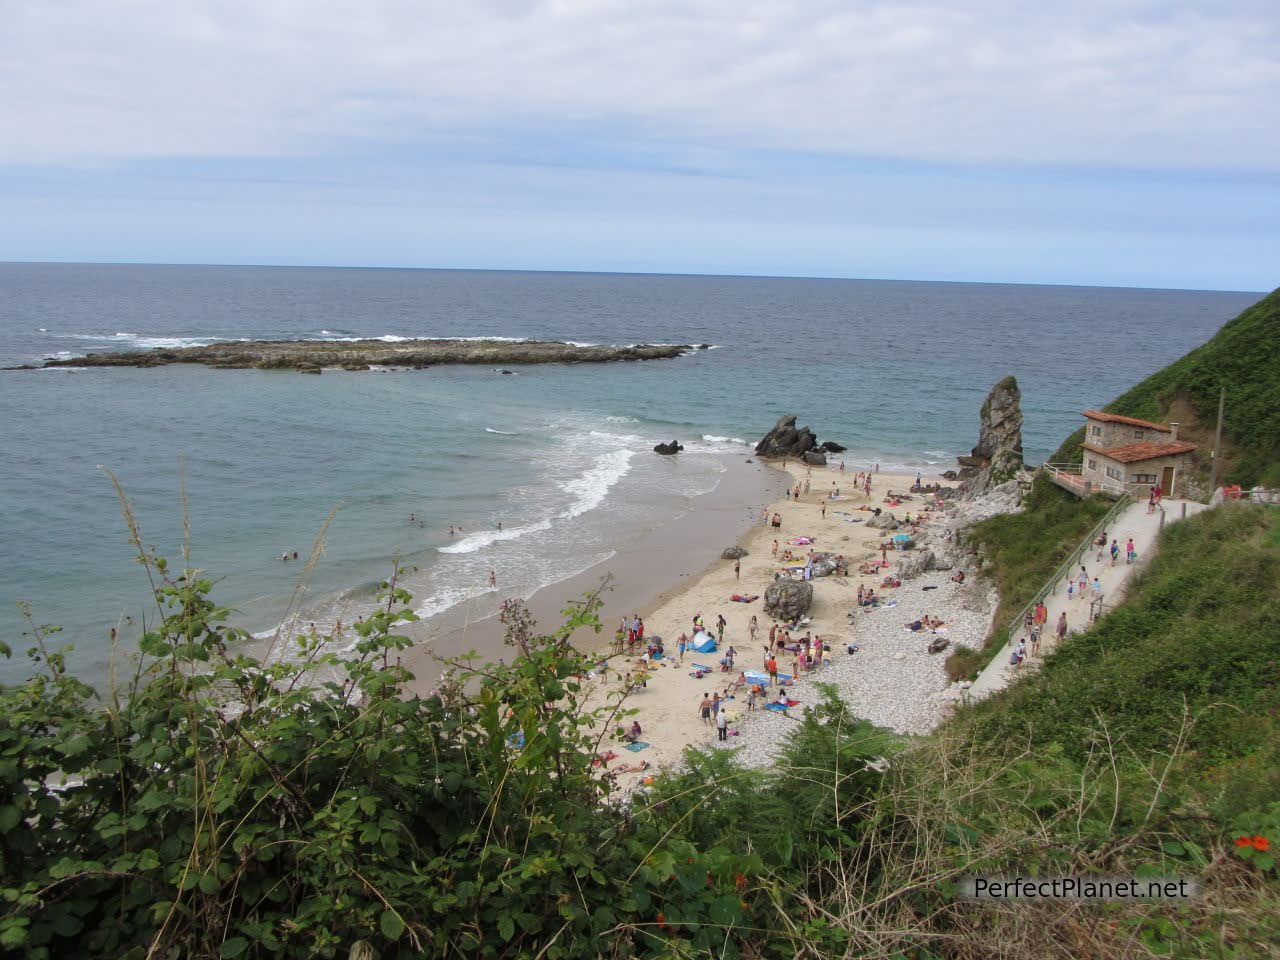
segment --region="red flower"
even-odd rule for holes
[[[1269,839],[1264,836],[1258,835],[1253,837],[1252,838],[1251,843],[1254,848],[1261,852],[1266,852],[1269,848]]]
[[[747,877],[743,874],[739,873],[734,875],[734,882],[736,889],[741,890],[747,886]]]
[[[1253,841],[1250,837],[1241,836],[1236,838],[1235,843],[1236,847],[1243,847],[1252,845]]]

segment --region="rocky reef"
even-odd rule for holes
[[[831,441],[820,444],[809,427],[796,428],[797,415],[788,415],[781,418],[755,447],[755,453],[760,456],[775,458],[795,458],[816,466],[826,465],[826,452],[841,453],[847,448]]]
[[[447,364],[515,365],[520,364],[577,363],[671,359],[700,348],[689,345],[584,345],[547,341],[421,339],[400,341],[366,340],[340,342],[318,341],[268,341],[226,342],[176,349],[92,353],[80,358],[46,360],[43,367],[154,367],[172,364],[199,364],[218,369],[294,369],[312,374],[328,367],[362,371],[375,366],[422,368]]]

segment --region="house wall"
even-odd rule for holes
[[[1174,489],[1164,491],[1165,496],[1173,496],[1180,490],[1182,474],[1189,464],[1189,454],[1172,455],[1131,463],[1120,463],[1102,454],[1085,449],[1082,471],[1083,478],[1101,487],[1105,479],[1116,483],[1116,473],[1123,477],[1122,481],[1131,493],[1145,495],[1151,486],[1158,483],[1165,467],[1175,467]]]
[[[1086,442],[1100,446],[1111,447],[1122,446],[1144,441],[1167,442],[1170,438],[1170,434],[1146,428],[1139,428],[1124,424],[1097,421],[1086,418]]]

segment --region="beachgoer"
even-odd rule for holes
[[[722,701],[721,695],[717,692],[713,694],[711,709],[713,716],[718,716],[720,712]]]
[[[779,545],[777,540],[775,539],[772,545],[772,555],[776,558],[778,551],[778,547]]]
[[[699,711],[704,725],[708,725],[711,721],[712,703],[708,693],[704,691],[704,695],[699,706]]]
[[[1075,596],[1075,581],[1068,579],[1067,584],[1067,595],[1069,603]]]
[[[728,718],[726,713],[720,711],[716,718],[716,724],[718,735],[718,740],[722,742],[728,739],[728,733],[727,729],[728,725]]]
[[[636,615],[636,636],[637,642],[643,642],[645,626],[639,615]]]
[[[677,642],[677,660],[678,664],[682,664],[683,657],[687,643],[687,636],[682,632]]]
[[[1111,565],[1114,567],[1117,561],[1120,552],[1117,540],[1113,539],[1111,543],[1110,550]]]
[[[717,618],[717,636],[719,642],[723,642],[724,632],[727,625],[727,622],[721,613]]]
[[[1095,577],[1092,582],[1092,593],[1095,600],[1102,600],[1102,586],[1098,577]]]
[[[496,575],[495,571],[491,569],[489,573],[488,580],[488,586],[496,588]]]
[[[777,623],[772,623],[769,632],[769,651],[771,652],[774,648],[776,644],[777,629]]]
[[[754,644],[757,636],[758,626],[757,618],[754,614],[749,622],[748,631],[751,642]]]
[[[1132,564],[1136,559],[1136,551],[1134,542],[1132,537],[1129,537],[1126,545],[1126,555],[1128,564]]]
[[[747,711],[755,711],[756,703],[759,689],[758,685],[752,685],[749,690],[747,697]]]
[[[821,504],[821,517],[825,520],[826,506],[826,501],[824,500]]]
[[[1060,615],[1057,625],[1056,631],[1058,642],[1064,640],[1067,632],[1068,624],[1066,611],[1063,611]]]
[[[740,559],[735,559],[734,566],[735,579],[740,579]]]
[[[778,666],[776,658],[771,654],[765,665],[766,669],[770,677],[772,683],[776,684],[778,677]]]
[[[1017,643],[1012,658],[1012,662],[1015,667],[1019,667],[1026,657],[1026,646],[1023,640],[1019,639]]]
[[[642,729],[638,720],[634,720],[630,730],[624,735],[623,739],[630,743],[637,742],[642,733]]]

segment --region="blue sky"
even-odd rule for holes
[[[1273,3],[1082,2],[1051,7],[1012,0],[899,3],[817,0],[776,3],[493,0],[462,5],[383,0],[296,3],[69,0],[13,6],[0,39],[0,259],[325,264],[772,274],[1130,285],[1265,290],[1280,281],[1280,9]]]

